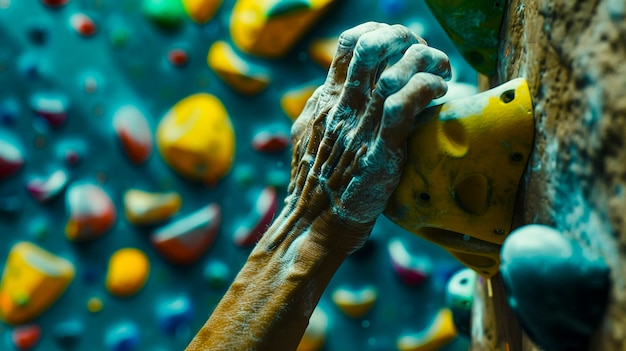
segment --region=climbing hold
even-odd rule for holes
[[[306,103],[320,84],[321,82],[316,81],[302,86],[299,86],[288,91],[281,96],[280,104],[282,108],[285,113],[291,120],[295,120],[300,114],[305,107]]]
[[[199,24],[203,24],[209,21],[215,14],[218,9],[222,3],[222,0],[182,0],[182,3],[187,14],[193,21]]]
[[[35,51],[30,51],[32,52],[27,52],[21,55],[17,58],[17,68],[20,75],[30,81],[36,81],[49,75],[50,71],[49,61],[40,53]]]
[[[131,224],[138,225],[145,225],[154,224],[165,221],[178,212],[182,202],[180,195],[176,192],[162,193],[151,193],[135,189],[131,189],[125,192],[123,199],[126,217]]]
[[[28,226],[28,233],[30,237],[34,240],[40,241],[46,239],[50,232],[50,228],[49,224],[47,220],[44,216],[40,216],[33,218],[29,221]]]
[[[118,22],[119,23],[113,23],[110,30],[109,35],[109,41],[112,47],[116,49],[120,49],[126,46],[126,45],[130,39],[131,35],[130,31],[126,25]]]
[[[118,109],[113,116],[113,126],[117,136],[128,158],[135,164],[145,163],[152,153],[153,145],[153,139],[150,127],[144,114],[133,105],[125,105]]]
[[[30,101],[31,107],[36,114],[41,117],[52,127],[58,127],[62,125],[66,122],[69,105],[69,101],[66,95],[61,93],[41,92],[43,93],[36,93],[32,96]]]
[[[334,4],[336,0],[260,0],[238,0],[232,9],[230,31],[233,42],[241,50],[248,53],[265,57],[280,57],[290,50],[297,41],[312,27],[322,14]]]
[[[432,273],[433,267],[431,260],[427,256],[414,254],[409,251],[401,240],[397,239],[391,239],[388,244],[388,249],[391,262],[393,269],[402,280],[402,281],[408,285],[419,285],[429,278]]]
[[[265,184],[278,190],[278,191],[283,190],[287,190],[290,180],[290,173],[288,169],[271,169],[266,172],[265,180]]]
[[[187,51],[181,48],[174,48],[176,49],[171,49],[167,54],[167,58],[170,63],[175,66],[180,67],[184,66],[188,63],[189,59],[189,55],[188,55]]]
[[[204,268],[203,273],[204,278],[212,288],[220,288],[224,286],[231,277],[231,272],[229,266],[225,262],[217,260],[213,260],[208,262]]]
[[[80,84],[83,90],[87,94],[94,94],[98,90],[101,83],[102,79],[101,75],[96,72],[85,72],[80,75]]]
[[[46,27],[38,23],[29,27],[27,31],[27,35],[29,39],[32,44],[41,46],[47,43],[49,34]]]
[[[70,27],[77,33],[81,36],[86,37],[91,37],[96,33],[97,29],[96,25],[92,18],[91,18],[85,14],[81,13],[74,13],[69,19]]]
[[[501,272],[509,305],[520,319],[524,328],[533,341],[545,351],[588,350],[593,332],[600,326],[608,302],[610,287],[610,271],[603,258],[578,244],[553,228],[542,225],[528,225],[515,230],[504,243],[502,250],[502,261]]]
[[[482,93],[428,108],[416,117],[421,122],[409,137],[407,163],[398,186],[392,195],[385,211],[385,215],[402,227],[445,248],[461,262],[485,277],[491,277],[498,272],[500,246],[510,231],[518,185],[530,155],[533,142],[534,126],[532,103],[528,86],[524,79],[519,78]]]
[[[14,345],[17,350],[30,350],[38,343],[41,338],[41,327],[36,324],[30,324],[17,327],[12,331],[11,339]]]
[[[163,227],[154,232],[151,237],[151,241],[158,252],[171,262],[180,265],[188,265],[197,261],[209,248],[214,241],[220,229],[221,217],[221,208],[216,204],[211,204],[177,221]]]
[[[454,324],[459,333],[469,338],[471,330],[470,330],[472,307],[477,276],[476,272],[468,268],[463,268],[454,274],[447,282],[445,300],[446,306],[452,312]]]
[[[150,269],[150,264],[148,258],[144,252],[135,248],[124,248],[115,252],[110,258],[106,280],[106,288],[112,294],[119,297],[127,297],[136,294],[144,285],[148,277]]]
[[[285,150],[289,146],[290,142],[290,137],[286,132],[269,130],[263,130],[254,135],[252,142],[252,146],[256,151],[261,152],[270,153],[279,152]]]
[[[53,327],[52,334],[54,339],[59,345],[65,349],[69,349],[75,347],[78,343],[85,331],[84,324],[80,320],[76,319],[71,319],[64,321],[57,324]]]
[[[321,350],[324,345],[329,326],[329,319],[327,313],[321,308],[318,305],[313,312],[309,320],[309,323],[299,344],[296,351],[316,351]]]
[[[200,180],[210,184],[214,184],[229,171],[234,158],[235,146],[235,134],[229,117],[226,110],[222,104],[214,95],[199,93],[185,98],[173,106],[162,119],[157,129],[157,145],[162,156],[169,166],[182,175],[195,180]]]
[[[80,241],[94,239],[102,235],[112,227],[116,219],[116,210],[112,201],[108,194],[98,185],[86,183],[80,183],[71,185],[66,194],[66,205],[69,218],[65,228],[65,232],[68,239],[75,241]]]
[[[249,186],[253,184],[256,178],[256,171],[254,166],[250,164],[242,162],[238,162],[235,167],[233,173],[233,177],[238,185],[245,186]]]
[[[258,93],[265,89],[270,82],[270,75],[268,70],[261,66],[246,60],[237,54],[227,42],[223,41],[216,41],[210,48],[207,58],[207,63],[223,81],[235,90],[244,95],[253,95]]]
[[[338,37],[333,37],[331,38],[325,38],[314,40],[311,44],[309,48],[309,52],[310,58],[324,69],[329,69],[335,54],[336,49],[338,41]]]
[[[425,0],[435,17],[440,23],[459,51],[471,66],[479,72],[488,76],[495,74],[498,55],[500,29],[506,1],[480,0],[469,1],[459,0]]]
[[[172,298],[162,299],[158,301],[155,307],[156,311],[156,317],[159,327],[163,332],[174,335],[184,327],[188,327],[192,321],[194,308],[191,300],[186,294],[181,294]]]
[[[104,307],[104,303],[102,299],[100,297],[94,296],[95,297],[90,297],[87,301],[86,307],[89,312],[94,313],[100,312],[103,308]]]
[[[406,7],[406,1],[408,0],[380,0],[380,8],[382,12],[388,16],[396,16],[402,13],[402,12]]]
[[[87,152],[87,148],[86,141],[82,139],[68,139],[59,141],[54,144],[54,153],[57,159],[63,161],[66,165],[71,166],[76,166],[84,157]]]
[[[43,178],[34,178],[27,182],[26,188],[31,195],[39,202],[45,202],[59,195],[69,182],[69,177],[66,171],[62,170],[57,170],[47,177]]]
[[[0,141],[0,180],[4,179],[14,174],[23,166],[24,162],[23,155],[19,148],[15,144],[9,140],[2,138]]]
[[[357,318],[364,316],[372,307],[377,299],[378,295],[378,290],[372,286],[366,286],[354,289],[346,287],[341,287],[334,290],[332,294],[332,300],[341,311],[350,317]]]
[[[70,1],[68,0],[41,0],[42,3],[50,7],[59,7],[64,5]]]
[[[140,328],[136,323],[129,321],[123,321],[125,322],[120,322],[112,326],[106,331],[105,338],[105,345],[109,351],[130,351],[138,349],[140,342]]]
[[[58,299],[72,280],[74,276],[74,265],[66,259],[55,255],[29,242],[19,242],[12,247],[8,256],[0,285],[0,318],[9,324],[19,324],[27,322],[38,316]]]
[[[453,320],[451,311],[446,308],[442,308],[437,314],[429,326],[424,330],[418,333],[405,335],[401,336],[397,341],[397,349],[401,351],[435,351],[440,349],[452,341],[457,335]]]
[[[13,125],[17,120],[20,114],[20,104],[13,98],[8,98],[0,101],[0,124],[7,125]]]
[[[181,1],[182,0],[142,0],[142,12],[145,17],[157,25],[167,29],[172,29],[181,25],[185,18],[185,10]]]
[[[266,187],[260,194],[254,207],[254,211],[249,215],[245,222],[236,229],[234,235],[234,242],[239,246],[252,246],[260,239],[267,229],[278,209],[278,196],[276,190],[272,187]]]

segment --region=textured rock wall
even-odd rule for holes
[[[536,127],[536,149],[530,163],[518,203],[519,209],[515,224],[540,223],[553,226],[585,247],[602,255],[611,267],[613,284],[610,306],[591,350],[622,350],[626,349],[626,229],[626,109],[626,2],[622,0],[511,0],[503,26],[497,77],[490,78],[493,84],[524,76],[528,81],[534,98]],[[492,342],[489,349],[507,349],[504,342]],[[479,338],[473,342],[476,349],[486,341]],[[482,323],[490,319],[483,316],[476,316],[475,321]],[[523,349],[533,349],[527,342]],[[504,339],[501,334],[493,339]]]

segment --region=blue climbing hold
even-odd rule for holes
[[[501,253],[502,262],[500,268],[505,286],[508,302],[521,321],[523,327],[534,342],[546,351],[567,351],[587,350],[592,334],[600,324],[607,304],[610,287],[609,267],[601,257],[583,248],[575,241],[565,238],[558,230],[542,225],[529,225],[513,231],[504,243]]]
[[[156,313],[158,324],[161,330],[169,334],[176,334],[181,328],[189,325],[193,317],[193,305],[191,299],[186,295],[182,294],[172,298],[164,299],[156,305]]]
[[[68,349],[76,346],[78,343],[84,332],[84,324],[80,320],[76,319],[72,319],[61,322],[55,325],[53,329],[53,336],[55,340],[59,345],[65,349]]]
[[[127,351],[136,350],[140,342],[140,330],[136,323],[128,321],[117,323],[108,330],[104,340],[108,350],[113,351]]]
[[[7,125],[13,125],[17,121],[20,111],[20,107],[18,102],[13,98],[8,98],[0,102],[0,124]]]
[[[208,262],[204,268],[203,275],[205,279],[211,287],[216,288],[221,288],[225,286],[231,278],[231,274],[229,266],[225,262],[218,260],[213,260]]]

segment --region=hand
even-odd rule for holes
[[[291,180],[285,209],[314,223],[322,223],[326,227],[323,233],[333,233],[322,239],[325,245],[337,245],[351,252],[361,247],[367,239],[377,217],[381,214],[400,179],[406,156],[406,140],[415,122],[415,117],[433,99],[444,95],[447,89],[446,81],[451,75],[449,60],[443,52],[427,46],[426,42],[404,26],[375,23],[366,23],[341,33],[334,58],[324,85],[317,89],[292,127],[293,154]],[[400,59],[388,68],[388,61],[401,55]]]

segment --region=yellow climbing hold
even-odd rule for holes
[[[427,109],[416,117],[424,122],[416,127],[409,141],[407,163],[400,182],[388,204],[385,214],[397,224],[414,233],[442,246],[465,265],[488,279],[499,271],[499,253],[501,245],[510,231],[518,185],[523,173],[533,145],[534,124],[532,103],[528,86],[524,79],[519,78],[477,95],[458,99]]]
[[[405,335],[399,338],[397,342],[397,349],[401,351],[435,351],[439,350],[447,344],[451,342],[456,336],[457,332],[454,324],[452,312],[448,308],[444,308],[439,311],[430,325],[422,332],[412,335]]]
[[[285,113],[290,119],[295,120],[300,114],[304,108],[308,100],[320,84],[308,84],[301,86],[295,88],[288,91],[282,95],[280,102],[281,107]]]
[[[123,199],[126,216],[129,222],[135,225],[141,225],[154,224],[168,219],[180,210],[182,200],[180,195],[176,192],[162,193],[152,193],[130,188],[124,195]]]
[[[270,76],[269,71],[258,65],[248,62],[238,55],[228,43],[223,41],[217,41],[211,47],[208,54],[207,59],[208,64],[223,81],[235,90],[246,95],[252,95],[260,92],[267,87],[270,81]]]
[[[283,56],[308,30],[336,0],[238,0],[235,4],[232,11],[230,32],[234,43],[238,48],[248,53],[270,58]]]
[[[69,261],[53,254],[29,242],[19,242],[13,246],[8,256],[0,285],[0,317],[6,322],[12,324],[19,324],[27,322],[38,316],[58,299],[73,279],[75,272],[73,264]]]
[[[87,300],[87,310],[92,313],[96,313],[101,311],[103,309],[104,305],[104,304],[101,298],[97,297],[92,297]]]
[[[359,289],[339,288],[334,291],[332,295],[332,299],[336,306],[347,315],[354,318],[360,317],[366,314],[371,308],[377,299],[378,293],[375,287],[367,286]]]
[[[143,286],[148,278],[150,266],[148,258],[144,252],[134,248],[124,248],[115,252],[110,258],[108,271],[106,279],[106,287],[109,292],[116,296],[123,297],[130,296],[138,292]]]
[[[316,351],[321,349],[325,342],[329,323],[327,314],[318,306],[314,311],[309,321],[309,323],[299,344],[296,351]]]
[[[182,0],[182,3],[187,14],[194,22],[201,24],[205,23],[211,19],[215,14],[218,9],[222,3],[222,0]]]
[[[326,69],[330,68],[334,55],[338,41],[337,36],[332,38],[326,38],[314,40],[311,45],[309,49],[309,54],[312,60],[321,66]]]
[[[157,130],[157,143],[160,153],[168,165],[183,176],[210,184],[214,184],[230,170],[233,162],[235,150],[235,134],[229,117],[226,110],[218,98],[212,95],[204,93],[199,93],[187,97],[181,100],[170,109],[160,123]]]

